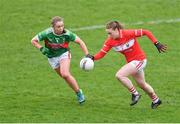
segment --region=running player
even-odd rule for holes
[[[54,70],[56,71],[59,76],[63,78],[74,91],[76,93],[78,100],[78,101],[80,104],[84,102],[85,100],[85,98],[82,91],[79,87],[77,82],[70,72],[70,63],[71,57],[70,50],[68,46],[68,45],[71,41],[76,43],[80,45],[81,48],[85,55],[88,55],[88,51],[86,46],[84,42],[75,34],[64,28],[64,23],[62,18],[58,16],[56,16],[52,18],[51,23],[52,26],[49,28],[37,34],[31,41],[34,46],[39,49],[42,54],[46,56],[47,56],[49,63]],[[40,45],[39,41],[44,41],[45,45],[43,46]]]
[[[103,46],[101,50],[96,54],[94,56],[88,55],[88,57],[94,60],[98,60],[104,57],[112,47],[115,51],[116,51],[123,54],[125,56],[127,63],[121,68],[120,68],[116,74],[116,78],[127,88],[132,95],[132,102],[129,104],[132,106],[136,104],[140,98],[141,96],[138,92],[135,87],[132,83],[128,76],[132,76],[135,80],[138,85],[147,93],[152,100],[151,108],[153,109],[160,105],[162,103],[161,101],[151,86],[145,81],[145,77],[143,69],[145,68],[147,61],[145,54],[138,44],[137,39],[138,37],[147,36],[157,48],[159,52],[165,52],[167,48],[166,45],[161,44],[153,35],[150,31],[142,29],[131,30],[127,30],[123,29],[123,26],[117,21],[110,21],[106,26],[106,31],[108,35],[108,37]]]

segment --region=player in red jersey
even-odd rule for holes
[[[123,29],[123,26],[117,21],[112,21],[106,24],[106,31],[108,35],[108,37],[104,44],[102,48],[98,53],[93,56],[89,55],[88,57],[94,60],[98,60],[104,57],[112,47],[115,51],[116,51],[123,54],[125,57],[127,62],[124,66],[120,68],[116,74],[116,78],[127,88],[132,95],[132,101],[130,104],[131,106],[136,104],[140,98],[141,96],[138,92],[135,87],[132,83],[128,76],[132,76],[136,82],[149,96],[152,100],[151,108],[153,109],[160,105],[162,103],[158,96],[156,94],[152,87],[145,81],[145,77],[143,69],[145,68],[147,62],[145,54],[138,44],[137,39],[138,37],[147,36],[152,42],[155,45],[159,52],[165,52],[167,48],[166,45],[161,44],[153,35],[150,31],[142,29],[128,30]]]

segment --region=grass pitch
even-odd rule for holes
[[[164,23],[155,24],[149,23],[144,23],[140,25],[129,25],[140,21],[147,22],[153,20],[167,20],[180,18],[179,14],[180,10],[180,0],[153,0],[149,1],[145,0],[111,0],[107,1],[103,0],[93,0],[89,1],[77,0],[18,0],[14,1],[8,0],[0,0],[0,122],[66,122],[86,122],[125,122],[129,123],[134,122],[152,123],[156,122],[161,123],[165,122],[169,123],[176,122],[180,122],[180,78],[179,74],[180,70],[179,66],[180,56],[179,48],[180,44],[179,40],[180,38],[180,22]],[[76,44],[70,43],[72,54],[71,72],[76,78],[80,86],[84,91],[87,100],[82,107],[77,103],[75,95],[72,91],[62,79],[58,77],[50,67],[45,56],[41,55],[41,53],[31,45],[30,40],[34,35],[50,26],[50,18],[57,15],[63,17],[67,28],[73,29],[88,26],[99,25],[103,25],[108,21],[114,19],[118,20],[126,24],[126,28],[143,28],[151,30],[156,37],[163,43],[167,44],[169,49],[167,53],[163,54],[159,54],[156,49],[146,37],[138,40],[140,44],[147,55],[148,59],[148,63],[145,70],[146,74],[146,80],[152,85],[156,92],[162,100],[163,104],[157,109],[153,111],[150,107],[151,101],[147,95],[139,88],[137,88],[142,95],[140,102],[134,107],[129,107],[130,95],[126,89],[115,79],[115,74],[118,70],[125,62],[123,56],[112,51],[105,56],[105,58],[95,63],[95,69],[90,72],[83,72],[79,67],[79,62],[83,56],[81,49]],[[106,37],[106,34],[103,28],[92,30],[73,31],[77,34],[85,41],[90,53],[94,54],[99,51]]]

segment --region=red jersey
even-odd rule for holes
[[[116,51],[122,53],[125,57],[127,62],[129,62],[133,60],[142,60],[146,58],[145,54],[141,48],[140,47],[138,43],[136,38],[139,37],[146,35],[152,42],[152,43],[156,43],[157,41],[157,40],[150,31],[141,29],[136,29],[134,30],[119,30],[119,32],[120,38],[117,39],[107,38],[101,50],[95,55],[94,56],[94,60],[96,60],[100,59],[105,56],[106,53],[112,48]]]

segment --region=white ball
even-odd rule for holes
[[[80,68],[86,71],[88,71],[93,70],[94,66],[94,63],[92,59],[88,58],[83,58],[80,62]]]

